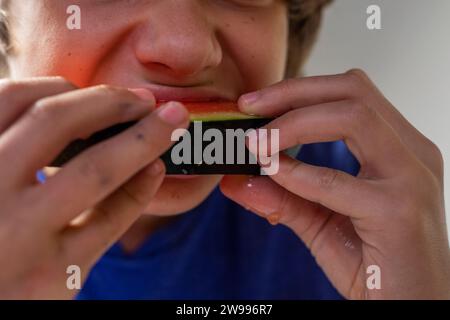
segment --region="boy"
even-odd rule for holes
[[[449,255],[443,198],[442,158],[438,149],[407,122],[376,88],[362,71],[352,70],[344,74],[309,78],[292,78],[307,55],[319,25],[321,10],[327,1],[230,0],[226,1],[147,1],[41,0],[32,3],[20,0],[1,3],[10,19],[3,25],[4,54],[11,79],[1,83],[0,145],[1,195],[1,296],[7,298],[72,298],[77,294],[66,287],[67,266],[80,266],[85,283],[78,298],[207,299],[356,298],[449,298]],[[285,149],[298,144],[304,145],[297,159],[280,156],[280,171],[271,177],[194,176],[187,178],[166,176],[159,156],[170,147],[170,133],[188,125],[188,116],[182,102],[193,98],[198,101],[216,99],[238,101],[242,112],[278,117],[266,127],[280,129],[280,148]],[[49,163],[69,142],[117,123],[139,119],[139,123],[123,133],[86,151],[40,185],[34,173]],[[69,30],[65,27],[67,6],[77,4],[82,9],[82,30]],[[366,286],[366,271],[375,267],[381,271],[381,288],[371,289]],[[163,106],[154,112],[155,100],[176,100]],[[264,217],[277,227],[272,227],[256,215]]]

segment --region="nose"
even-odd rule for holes
[[[137,58],[149,71],[166,76],[177,78],[193,77],[209,68],[213,68],[219,65],[222,59],[222,50],[216,35],[214,26],[201,6],[198,1],[185,0],[181,1],[173,0],[163,0],[154,4],[147,14],[144,22],[140,25],[135,44],[135,50]]]

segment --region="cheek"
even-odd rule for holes
[[[287,18],[282,14],[275,19],[265,21],[265,23],[249,21],[242,26],[238,24],[230,27],[228,31],[233,54],[236,62],[239,64],[239,70],[241,70],[241,75],[246,81],[246,85],[245,92],[256,90],[282,80],[284,76],[285,67],[287,58],[288,30]]]
[[[99,20],[95,13],[88,10],[82,15],[82,30],[69,30],[66,26],[66,18],[65,9],[60,6],[52,6],[50,10],[38,10],[37,14],[25,14],[20,20],[22,27],[18,25],[15,35],[19,49],[16,56],[12,58],[12,76],[18,78],[38,76],[48,76],[55,75],[62,76],[81,87],[87,86],[98,67],[115,46],[122,40],[128,29],[126,20],[122,23],[109,22],[107,16]],[[98,23],[98,21],[108,21],[107,23]]]

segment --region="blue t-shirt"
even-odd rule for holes
[[[273,227],[264,219],[250,212],[223,196],[216,188],[209,197],[196,208],[181,215],[168,224],[153,232],[134,254],[127,254],[122,251],[120,244],[115,244],[98,262],[92,270],[77,299],[337,299],[342,298],[330,283],[300,239],[289,229],[281,225]],[[359,165],[342,142],[303,145],[298,158],[307,163],[339,169],[355,175],[359,171]]]

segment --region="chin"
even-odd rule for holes
[[[189,178],[189,179],[166,176],[160,188],[154,198],[147,207],[144,214],[158,216],[169,216],[181,214],[194,208],[204,201],[219,183],[223,176],[219,175],[205,175]]]

